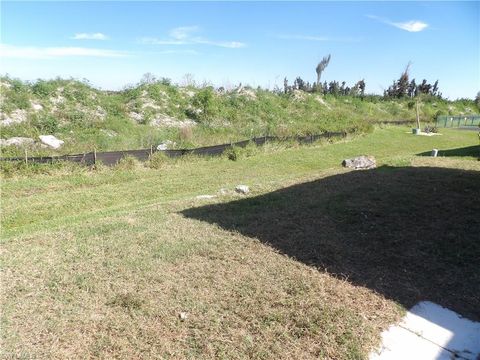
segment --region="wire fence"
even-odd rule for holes
[[[437,117],[436,124],[437,127],[452,127],[473,126],[480,126],[480,115],[460,115],[456,116],[446,115],[441,115]]]
[[[114,166],[123,158],[127,156],[131,156],[141,161],[147,161],[156,152],[163,152],[167,157],[175,158],[189,154],[201,156],[217,156],[221,155],[227,150],[236,147],[243,148],[252,143],[259,147],[269,142],[274,141],[278,142],[285,141],[295,141],[305,144],[313,143],[321,139],[328,139],[338,137],[346,137],[347,131],[343,132],[326,132],[321,134],[306,136],[299,136],[283,137],[271,136],[255,137],[251,139],[238,142],[190,149],[157,150],[156,148],[152,147],[148,149],[131,150],[98,152],[94,151],[87,153],[70,155],[30,157],[26,156],[22,157],[10,157],[0,158],[0,161],[23,161],[27,163],[51,163],[59,161],[67,161],[87,165],[93,165],[101,163],[107,166]]]

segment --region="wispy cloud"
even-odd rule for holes
[[[76,33],[72,38],[72,39],[79,40],[108,40],[109,38],[108,36],[102,33]]]
[[[195,50],[188,49],[182,50],[173,50],[169,49],[169,50],[156,51],[153,53],[160,54],[185,54],[196,55],[200,53]]]
[[[193,45],[197,44],[204,45],[208,45],[227,48],[241,48],[246,46],[245,43],[237,41],[218,41],[194,35],[202,30],[197,26],[185,26],[183,27],[178,27],[170,30],[168,38],[162,38],[162,39],[151,37],[145,37],[140,39],[140,42],[144,44],[155,45]]]
[[[47,59],[69,57],[101,57],[108,58],[123,57],[130,56],[127,52],[105,49],[78,47],[30,47],[0,44],[0,56],[7,58],[41,59]]]
[[[276,35],[275,37],[279,39],[296,40],[314,41],[319,42],[357,42],[361,41],[361,38],[347,37],[337,37],[323,36],[301,35],[290,35],[286,34],[288,35]]]
[[[422,21],[416,20],[412,20],[404,22],[395,22],[390,20],[386,18],[379,17],[374,15],[367,15],[367,18],[368,17],[375,20],[406,31],[411,32],[420,32],[426,29],[429,25],[426,23]]]

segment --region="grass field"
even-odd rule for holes
[[[404,127],[386,127],[369,134],[338,142],[304,146],[269,145],[240,160],[188,158],[166,164],[158,170],[139,167],[135,169],[58,170],[52,175],[18,176],[2,180],[2,357],[7,358],[63,359],[68,358],[287,358],[364,359],[379,342],[380,331],[400,318],[405,308],[420,300],[432,300],[473,319],[479,320],[480,275],[475,261],[480,257],[478,186],[480,182],[480,163],[475,156],[478,133],[443,129],[441,136],[412,136]],[[341,159],[362,154],[375,155],[379,169],[355,173],[341,168]],[[253,191],[245,197],[232,192],[236,184],[248,184]],[[446,156],[437,158],[422,156],[435,147]],[[214,200],[195,199],[201,194],[216,194]],[[184,321],[178,318],[180,311],[188,314]]]

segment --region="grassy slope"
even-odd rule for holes
[[[80,355],[105,357],[240,358],[363,358],[377,341],[380,331],[400,316],[401,311],[396,303],[369,289],[319,271],[280,254],[254,237],[226,230],[217,225],[184,217],[180,211],[210,203],[226,203],[239,198],[232,193],[207,202],[194,199],[195,195],[217,193],[220,188],[230,188],[240,183],[251,185],[254,197],[291,185],[344,173],[338,164],[343,158],[360,154],[375,155],[380,164],[403,166],[410,164],[480,169],[475,158],[417,158],[415,154],[438,148],[443,150],[467,147],[478,144],[477,133],[445,130],[442,136],[416,137],[407,133],[408,128],[386,128],[369,135],[334,144],[273,150],[274,144],[254,156],[234,163],[225,159],[189,159],[169,164],[162,170],[140,168],[136,171],[109,170],[5,179],[2,185],[3,268],[2,331],[4,353],[36,358],[72,358]],[[179,311],[188,311],[189,317],[184,323],[178,320]]]
[[[385,101],[378,97],[368,97],[365,101],[352,97],[319,96],[298,91],[288,95],[280,95],[261,90],[246,89],[240,92],[218,93],[192,87],[183,88],[163,83],[136,86],[119,93],[110,93],[99,91],[79,82],[63,80],[41,81],[31,85],[5,78],[1,79],[1,111],[4,116],[10,116],[18,109],[25,111],[27,122],[1,127],[2,137],[23,136],[36,138],[41,134],[54,134],[66,143],[57,153],[89,152],[95,147],[99,150],[119,150],[151,147],[167,139],[177,142],[178,148],[221,143],[268,134],[284,135],[317,133],[327,130],[342,130],[347,129],[365,132],[373,121],[414,120],[414,111],[408,107],[409,100],[391,100]],[[479,112],[473,101],[461,101],[451,102],[431,98],[421,107],[423,124],[433,121],[436,114],[466,114]],[[192,118],[197,125],[192,127],[190,131],[183,131],[176,127],[158,127],[150,125],[167,117],[176,123]],[[205,114],[200,95],[210,96]],[[31,149],[30,154],[40,153],[51,154],[53,150]],[[17,148],[3,149],[5,155],[18,153]],[[42,110],[35,111],[31,104],[42,105]],[[133,113],[141,117],[137,121],[132,118]]]

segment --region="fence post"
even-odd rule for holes
[[[93,153],[94,157],[93,158],[94,162],[94,166],[96,166],[96,157],[97,159],[96,153],[96,149],[95,147]]]
[[[28,165],[28,161],[27,150],[25,147],[24,151],[25,157],[25,164]]]
[[[153,153],[153,145],[151,145],[150,148],[150,157],[152,157]]]

